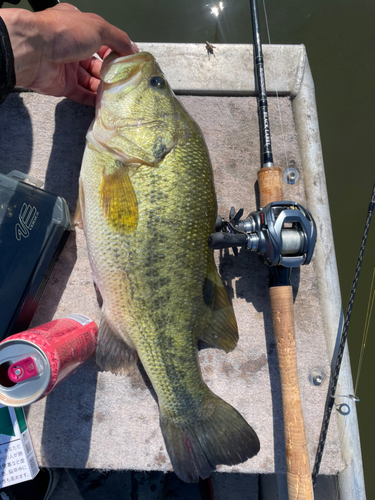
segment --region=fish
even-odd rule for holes
[[[238,328],[230,299],[216,268],[213,253],[207,243],[209,235],[214,232],[217,207],[212,166],[201,130],[176,97],[153,55],[145,51],[124,57],[112,52],[103,62],[94,120],[88,132],[79,181],[79,212],[83,223],[92,274],[103,300],[96,355],[96,361],[100,369],[118,374],[126,374],[139,358],[157,394],[162,435],[175,473],[185,482],[195,482],[208,477],[218,464],[234,465],[243,462],[259,453],[260,446],[257,434],[237,410],[213,393],[203,380],[198,358],[198,341],[230,353],[238,342]]]

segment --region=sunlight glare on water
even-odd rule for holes
[[[205,5],[211,9],[211,13],[217,17],[218,17],[223,10],[224,8],[224,3],[220,1],[218,5],[210,6],[210,4],[207,4]]]

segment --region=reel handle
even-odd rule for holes
[[[217,232],[210,235],[208,239],[208,244],[211,249],[220,249],[236,247],[245,247],[247,244],[247,235],[243,234],[233,233],[229,233]]]

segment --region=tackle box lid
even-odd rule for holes
[[[69,234],[71,223],[68,206],[63,198],[40,189],[42,183],[18,171],[13,171],[6,175],[0,174],[0,340],[11,334],[27,329],[31,321],[49,277]],[[34,182],[31,185],[25,181]]]

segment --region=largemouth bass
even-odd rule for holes
[[[203,381],[198,360],[198,340],[228,352],[235,348],[238,339],[237,324],[228,295],[215,267],[213,252],[207,245],[208,235],[214,231],[216,212],[216,199],[209,155],[200,129],[175,96],[153,56],[144,52],[124,57],[108,56],[103,64],[95,119],[88,133],[80,178],[79,199],[92,273],[103,300],[96,359],[100,368],[117,373],[125,373],[138,355],[157,394],[160,413],[160,424],[166,447],[176,474],[187,483],[208,477],[218,464],[234,465],[253,457],[259,450],[259,441],[255,432],[235,409],[213,393]]]

